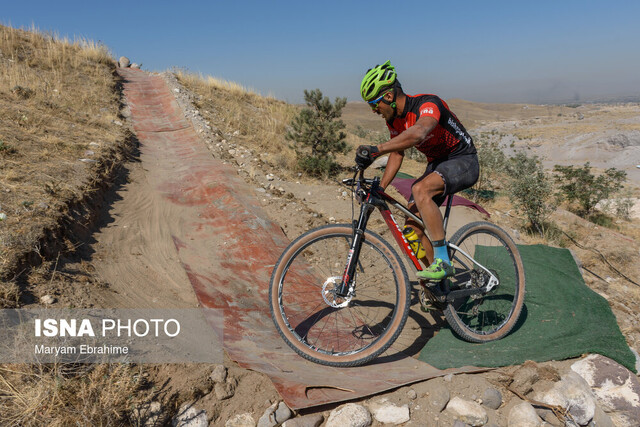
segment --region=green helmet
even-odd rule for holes
[[[366,102],[376,98],[382,89],[393,85],[396,81],[397,75],[393,66],[391,65],[388,59],[384,64],[376,66],[368,70],[361,84],[361,96]]]

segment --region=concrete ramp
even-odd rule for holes
[[[183,114],[163,78],[140,70],[118,69],[124,80],[124,90],[131,112],[134,130],[140,142],[153,188],[170,204],[179,205],[184,213],[179,224],[172,224],[172,237],[180,259],[201,306],[224,310],[224,327],[212,320],[211,325],[223,339],[225,350],[239,365],[268,375],[289,407],[298,409],[358,398],[451,372],[441,370],[392,350],[374,364],[356,368],[331,368],[309,362],[297,355],[282,341],[272,322],[268,305],[268,284],[272,268],[288,241],[278,225],[270,221],[259,205],[253,191],[231,167],[223,164],[213,157]],[[453,372],[472,371],[461,367]]]

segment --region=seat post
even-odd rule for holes
[[[443,222],[443,226],[446,237],[446,233],[448,222],[448,220],[450,215],[453,199],[453,195],[447,195],[447,200],[445,212]]]

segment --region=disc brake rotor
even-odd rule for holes
[[[334,308],[342,308],[347,307],[351,300],[353,295],[350,291],[348,297],[341,297],[337,296],[337,291],[342,283],[342,277],[338,276],[333,276],[335,277],[330,277],[324,282],[322,290],[322,296],[325,302],[330,306]]]

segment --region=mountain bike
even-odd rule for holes
[[[353,198],[361,205],[358,219],[352,214],[352,224],[325,225],[311,230],[298,237],[283,251],[272,272],[269,290],[271,314],[277,330],[286,343],[301,356],[316,363],[340,367],[357,366],[371,361],[389,348],[400,334],[408,317],[411,303],[411,284],[404,264],[395,249],[379,235],[366,228],[373,210],[378,209],[401,251],[415,270],[422,270],[422,265],[411,248],[390,210],[390,205],[424,228],[422,220],[381,188],[379,178],[365,178],[362,170],[358,170],[353,177],[341,181],[352,190]],[[467,224],[458,230],[448,242],[448,249],[455,271],[453,276],[436,283],[419,280],[420,303],[424,307],[443,310],[448,324],[459,337],[470,342],[483,343],[502,338],[513,329],[521,313],[525,292],[524,268],[517,246],[505,231],[492,223],[481,221]],[[444,217],[445,230],[451,213],[452,197],[448,197]]]

